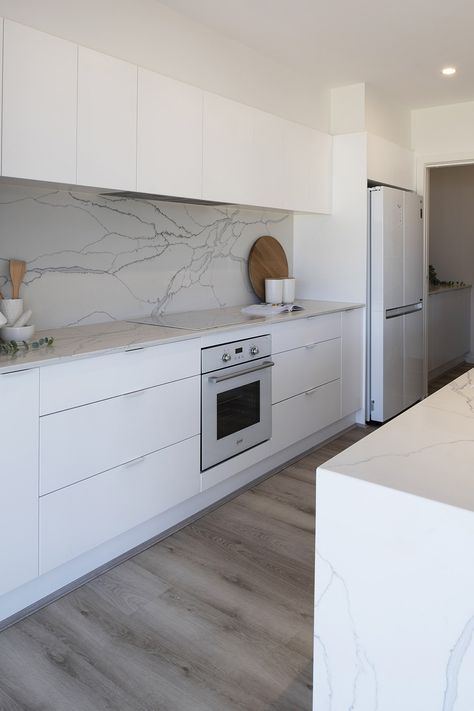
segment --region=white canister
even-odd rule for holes
[[[293,278],[286,278],[282,280],[283,289],[282,300],[283,304],[293,304],[295,299],[295,288],[296,280]]]
[[[283,297],[283,279],[265,279],[265,300],[267,304],[281,304]]]
[[[7,320],[7,325],[11,326],[16,322],[23,312],[23,299],[19,298],[20,299],[0,299],[0,312],[4,315]]]

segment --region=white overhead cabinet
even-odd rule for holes
[[[284,142],[284,150],[282,154],[282,162],[285,168],[284,177],[283,199],[280,205],[286,209],[305,212],[331,213],[332,139],[330,135],[296,123],[285,121]]]
[[[4,26],[4,22],[3,18],[0,18],[0,77],[3,77],[3,46]],[[3,81],[0,81],[0,106],[2,106],[3,85]],[[1,155],[2,143],[1,116],[0,117],[0,157]],[[1,163],[0,165],[0,175],[1,173]]]
[[[292,210],[314,212],[330,212],[330,186],[331,182],[332,139],[329,135],[273,115],[212,94],[204,94],[203,195],[205,199]]]
[[[77,183],[104,188],[130,190],[136,190],[137,89],[137,67],[121,60],[79,46],[78,63],[77,159]]]
[[[255,179],[253,172],[253,110],[249,107],[213,94],[204,93],[203,131],[203,199],[246,204],[252,204],[252,183]]]
[[[33,369],[0,375],[0,399],[3,413],[1,430],[2,456],[0,471],[0,595],[5,593],[38,576],[38,447],[39,374],[38,370]]]
[[[139,192],[200,199],[202,195],[202,128],[203,92],[197,88],[174,80],[144,69],[138,68],[138,133],[137,188]]]
[[[307,212],[330,212],[331,158],[332,139],[329,135],[189,85],[5,19],[3,57],[3,89],[2,176],[93,187],[105,190],[124,190],[157,195]]]
[[[77,102],[77,45],[5,19],[4,38],[2,176],[6,176],[74,184],[76,180],[76,124]]]

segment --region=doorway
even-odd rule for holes
[[[474,282],[474,163],[450,164],[427,167],[425,187],[425,211],[427,287],[425,292],[426,314],[426,374],[427,388],[429,382],[463,361],[474,362],[474,312],[471,286]]]

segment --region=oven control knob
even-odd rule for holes
[[[222,361],[226,363],[231,360],[231,355],[229,353],[225,352],[222,356]]]
[[[259,348],[256,346],[254,345],[250,347],[250,354],[251,356],[255,356],[255,355],[259,354]]]

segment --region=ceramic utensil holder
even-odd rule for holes
[[[283,279],[265,279],[265,299],[266,303],[271,304],[281,304],[283,296]]]
[[[282,280],[282,285],[283,290],[282,301],[285,304],[293,304],[295,299],[295,288],[296,280],[293,278],[286,278]]]
[[[20,299],[4,299],[0,300],[0,312],[4,315],[7,320],[7,325],[11,326],[16,322],[23,312],[23,299],[19,298]]]

